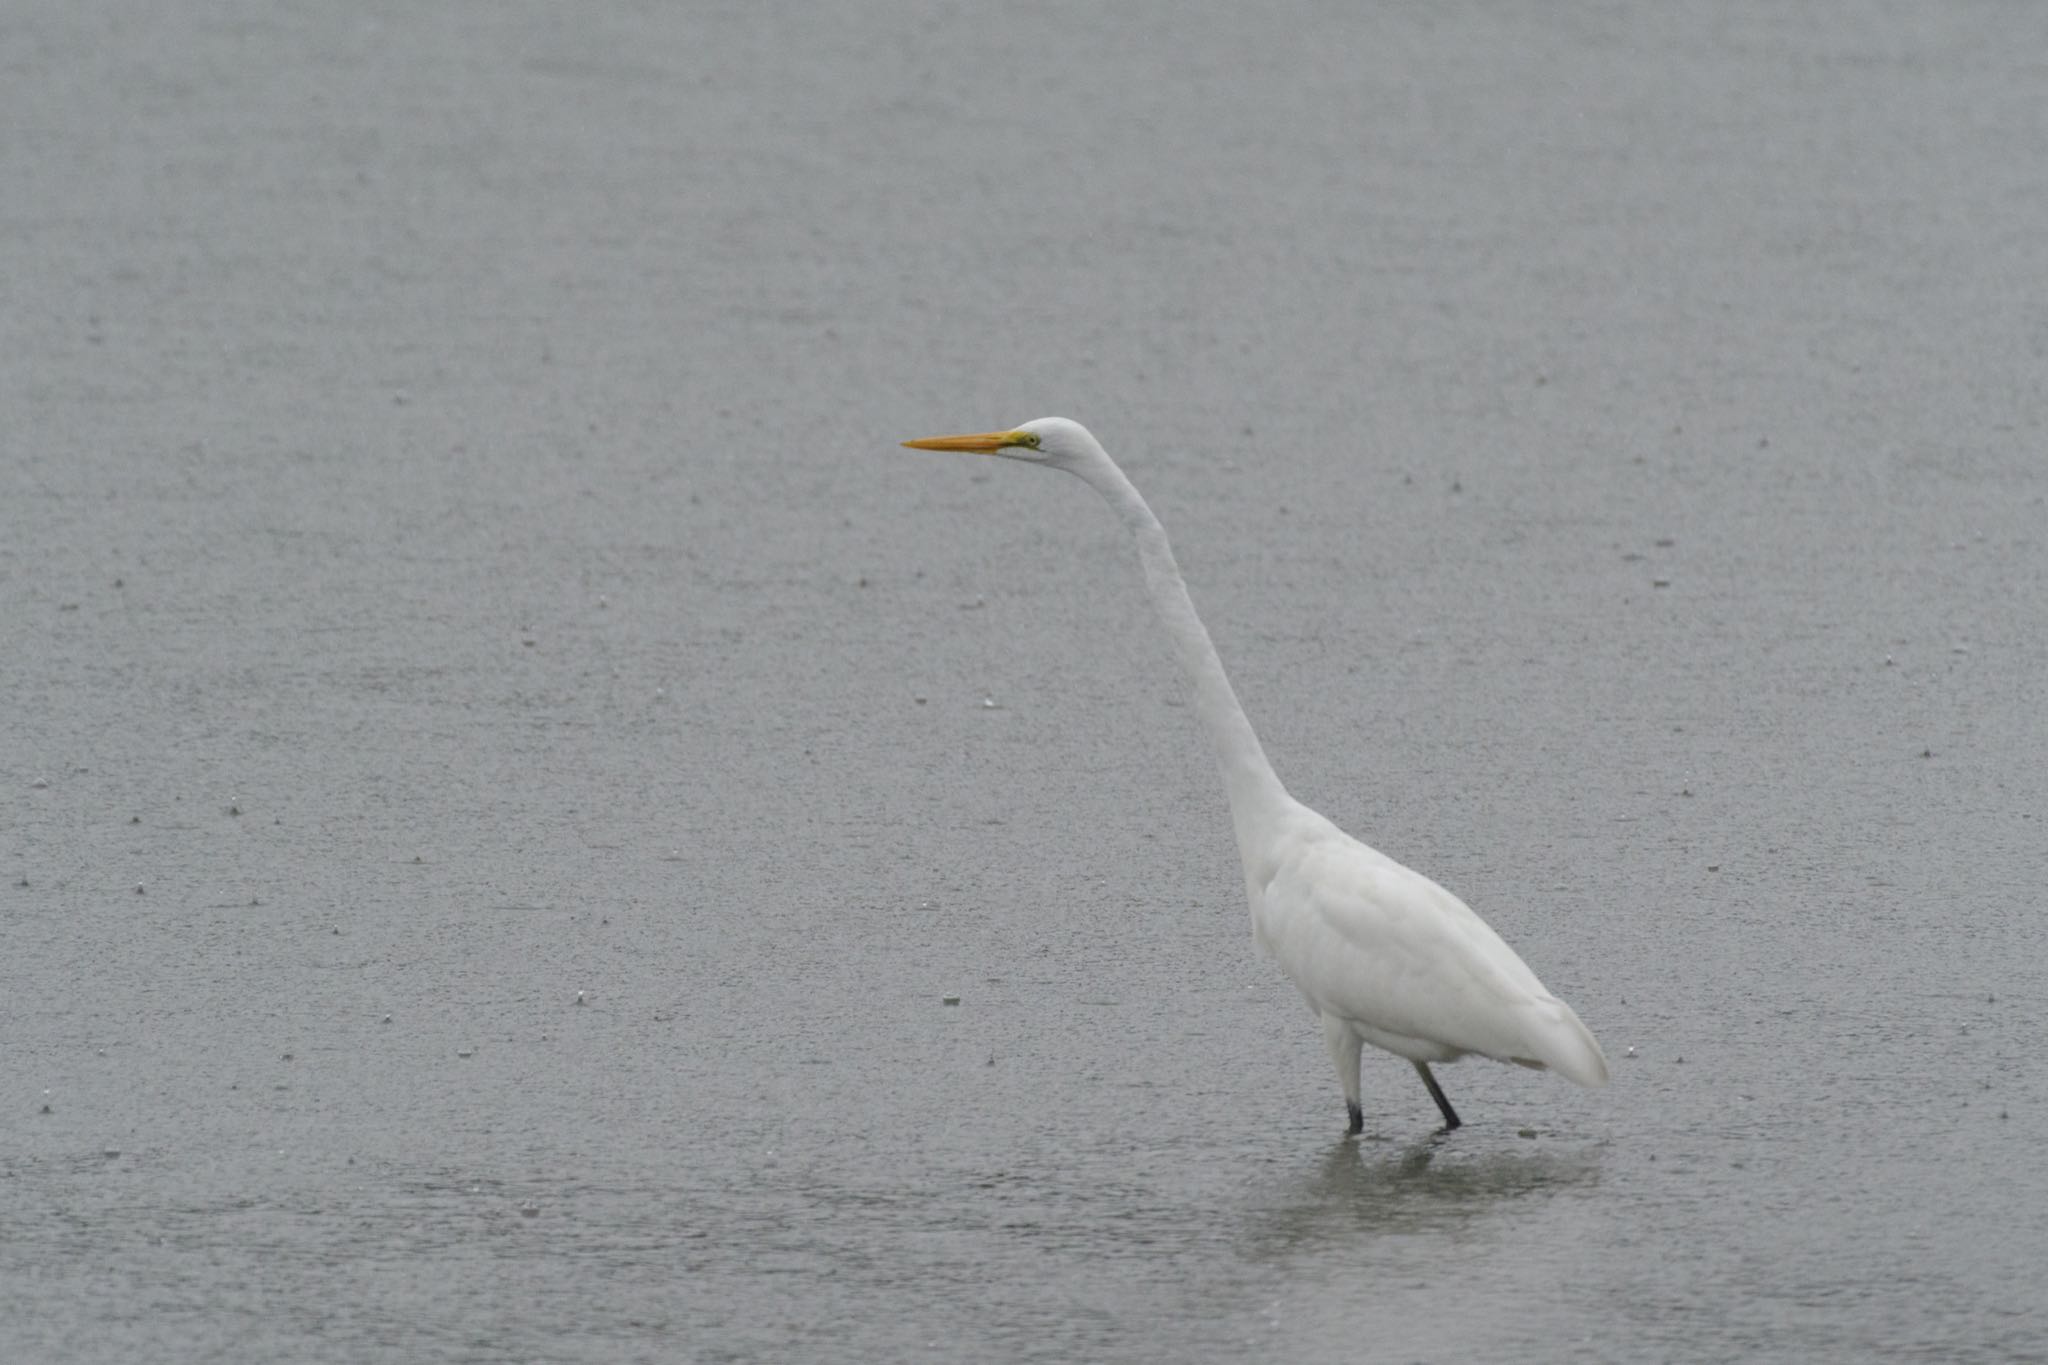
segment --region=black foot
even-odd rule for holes
[[[1445,1131],[1453,1130],[1461,1126],[1461,1121],[1425,1062],[1416,1061],[1414,1065],[1445,1120]]]
[[[1357,1102],[1347,1101],[1348,1124],[1347,1131],[1348,1135],[1356,1135],[1362,1132],[1364,1125],[1361,1105]]]

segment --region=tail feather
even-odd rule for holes
[[[1569,1006],[1556,1001],[1555,1013],[1535,1041],[1538,1045],[1535,1050],[1544,1065],[1583,1087],[1596,1088],[1605,1084],[1609,1078],[1607,1062],[1597,1041]]]

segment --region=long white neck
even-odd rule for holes
[[[1250,874],[1252,851],[1264,843],[1256,837],[1293,804],[1271,766],[1227,676],[1211,640],[1197,614],[1161,523],[1123,472],[1104,452],[1099,460],[1068,466],[1106,498],[1136,539],[1150,597],[1192,684],[1195,707],[1215,750],[1227,792],[1240,849]]]

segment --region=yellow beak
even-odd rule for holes
[[[1012,445],[1021,444],[1018,430],[964,435],[944,436],[902,441],[903,446],[922,450],[991,453]]]

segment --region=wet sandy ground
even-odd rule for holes
[[[2032,8],[1323,6],[630,8],[27,4],[0,24],[0,830],[7,1087],[0,1091],[0,1340],[21,1360],[2005,1360],[2047,1355],[2042,913],[2048,486],[2041,423],[2045,19]],[[897,450],[896,439],[1055,413],[1089,422],[1155,502],[1274,762],[1302,798],[1463,894],[1596,1029],[1617,1072],[1604,1092],[1475,1062],[1442,1073],[1469,1126],[1446,1139],[1404,1064],[1367,1061],[1368,1140],[1350,1144],[1313,1022],[1250,941],[1221,795],[1115,523],[1079,483]]]

